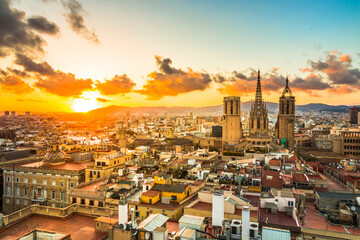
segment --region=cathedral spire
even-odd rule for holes
[[[261,85],[260,74],[260,70],[258,70],[258,76],[257,83],[256,96],[255,101],[257,102],[261,102],[262,100]]]
[[[288,75],[286,78],[286,88],[289,88],[288,84],[289,80],[288,79]]]

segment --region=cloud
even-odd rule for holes
[[[51,35],[55,35],[59,33],[59,27],[53,22],[51,22],[46,18],[42,16],[34,16],[27,19],[28,26],[42,33],[45,33]]]
[[[96,85],[96,89],[103,95],[114,95],[127,93],[131,92],[135,84],[125,73],[124,75],[118,76],[120,75],[116,75],[110,80],[105,80],[105,82],[103,82],[97,81],[95,85]]]
[[[19,53],[17,53],[16,56],[15,63],[18,65],[23,66],[26,71],[31,72],[35,72],[44,75],[51,75],[55,74],[55,70],[46,62],[38,63],[35,62],[29,57]]]
[[[75,0],[61,0],[63,6],[65,10],[65,14],[66,20],[69,23],[72,30],[79,35],[97,44],[99,43],[99,41],[98,37],[94,31],[90,31],[86,26],[84,22],[84,19],[82,15],[85,12],[82,6],[82,4]]]
[[[46,103],[48,102],[40,100],[32,99],[17,99],[18,102],[33,102],[42,103]]]
[[[327,90],[330,93],[345,94],[360,90],[360,69],[352,67],[352,57],[348,54],[343,54],[337,51],[332,51],[326,54],[326,60],[320,60],[316,61],[308,60],[309,67],[300,68],[301,72],[308,75],[304,77],[296,76],[290,77],[290,87],[298,91],[302,91],[317,97],[322,95],[318,92]],[[214,75],[214,81],[221,85],[217,90],[224,94],[235,95],[241,94],[246,95],[255,91],[257,74],[254,69],[247,69],[250,73],[234,71],[231,76],[225,76],[220,74]],[[275,92],[284,88],[285,78],[274,69],[269,72],[261,74],[262,91],[266,93]]]
[[[113,102],[113,100],[109,100],[104,98],[96,98],[97,101],[103,103],[109,102]]]
[[[294,79],[291,83],[291,88],[294,88],[300,90],[325,90],[331,88],[331,86],[329,83],[323,82],[321,77],[318,75],[311,73],[306,78],[302,78],[298,77]]]
[[[319,60],[315,62],[313,61],[308,61],[313,71],[317,71],[326,74],[328,78],[332,83],[336,85],[340,84],[340,85],[344,84],[351,85],[356,87],[360,87],[360,70],[357,68],[352,68],[351,64],[352,60],[349,54],[343,54],[333,51],[326,55],[326,60]]]
[[[29,74],[25,71],[20,70],[11,68],[9,67],[7,67],[7,71],[11,73],[19,76],[23,78],[25,78],[29,77]],[[6,76],[7,73],[4,72]]]
[[[2,75],[0,78],[0,85],[2,89],[2,90],[10,92],[16,94],[24,94],[33,92],[34,90],[30,85],[21,79],[18,75],[10,74],[9,73],[3,74],[5,72],[1,71]]]
[[[53,75],[46,76],[40,77],[39,75],[39,80],[35,84],[35,86],[45,91],[59,96],[66,97],[77,96],[81,95],[83,91],[92,90],[92,85],[93,81],[90,79],[86,79],[76,78],[74,74],[70,73],[66,73],[58,71]]]
[[[45,40],[40,36],[32,31],[31,30],[27,23],[23,21],[25,17],[25,12],[10,8],[9,3],[11,2],[8,0],[0,0],[0,56],[3,57],[10,55],[12,53],[25,53],[29,54],[36,55],[40,54],[44,52],[43,48],[46,44]]]
[[[157,66],[159,70],[148,74],[147,78],[146,83],[141,90],[137,90],[136,92],[147,96],[149,100],[157,100],[162,98],[165,96],[176,96],[183,93],[186,93],[198,90],[202,91],[209,87],[212,80],[208,73],[203,73],[195,72],[190,68],[186,71],[185,71],[171,67],[172,61],[168,58],[163,59],[159,56],[155,56]]]

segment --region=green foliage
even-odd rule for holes
[[[242,152],[234,152],[224,151],[223,154],[225,156],[244,156],[244,153]]]

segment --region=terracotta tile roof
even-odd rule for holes
[[[269,161],[269,165],[274,166],[281,166],[281,160],[279,159],[272,159],[270,160]]]
[[[278,188],[282,188],[282,181],[280,177],[280,172],[278,171],[262,170],[261,183],[262,186],[269,187]]]
[[[160,191],[150,190],[147,191],[142,194],[142,195],[150,197],[154,197],[161,193]]]
[[[293,182],[306,183],[308,183],[308,179],[306,178],[305,174],[301,173],[292,173],[293,178]]]

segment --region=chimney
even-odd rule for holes
[[[224,195],[223,191],[219,190],[214,190],[213,194],[212,195],[212,225],[221,227],[224,219]]]
[[[242,213],[242,240],[249,240],[250,232],[250,211],[249,206],[243,206]]]
[[[126,224],[128,221],[128,204],[126,200],[121,199],[120,201],[119,199],[119,225],[126,225]]]

